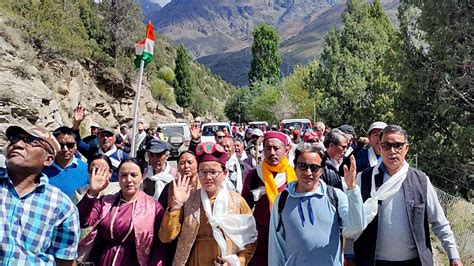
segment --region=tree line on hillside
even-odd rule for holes
[[[88,0],[67,1],[53,0],[36,1],[18,0],[8,0],[1,3],[0,7],[11,19],[10,23],[16,28],[23,28],[24,38],[34,46],[43,60],[52,60],[62,58],[77,60],[90,58],[102,67],[96,68],[101,73],[93,73],[101,77],[109,72],[119,73],[127,84],[135,84],[136,72],[133,62],[135,55],[134,46],[145,34],[145,27],[139,3],[132,0],[103,0],[98,3]],[[211,114],[215,117],[224,118],[223,102],[233,87],[204,67],[193,63],[190,59],[184,47],[175,47],[160,36],[156,37],[154,50],[155,58],[146,68],[145,75],[149,82],[153,97],[170,108],[177,104],[196,115]],[[186,75],[182,75],[184,67]]]
[[[474,165],[472,150],[474,132],[472,112],[474,108],[473,98],[472,65],[473,32],[469,27],[473,22],[473,5],[467,1],[447,0],[401,1],[399,12],[400,27],[396,30],[385,13],[379,0],[369,3],[358,0],[347,1],[347,7],[342,16],[343,29],[330,29],[325,38],[325,46],[320,58],[305,66],[297,66],[291,76],[282,79],[279,70],[281,62],[278,52],[278,35],[270,25],[260,25],[254,29],[253,57],[249,78],[252,85],[236,90],[228,99],[225,108],[226,115],[233,121],[265,120],[273,124],[284,118],[316,118],[334,126],[353,124],[362,136],[371,122],[379,120],[402,125],[410,134],[411,154],[418,157],[410,159],[428,174],[436,185],[450,192],[473,199]]]

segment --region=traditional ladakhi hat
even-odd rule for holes
[[[271,138],[275,138],[280,140],[285,144],[283,145],[288,145],[288,140],[286,135],[280,132],[276,131],[267,131],[264,135],[264,141],[265,141]]]
[[[214,161],[219,163],[225,166],[228,159],[228,158],[227,154],[222,146],[218,144],[210,142],[206,142],[204,143],[200,143],[196,148],[197,161],[200,163],[210,161]]]

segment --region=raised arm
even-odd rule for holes
[[[160,240],[164,243],[168,243],[174,240],[179,234],[181,230],[182,216],[181,212],[185,203],[189,198],[191,191],[189,187],[190,178],[183,176],[184,177],[179,177],[175,180],[173,180],[173,200],[164,214],[163,218],[159,232],[159,236]]]

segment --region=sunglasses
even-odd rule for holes
[[[12,135],[14,136],[10,136],[8,140],[9,140],[10,144],[15,144],[20,141],[23,141],[27,146],[32,147],[41,147],[48,151],[49,152],[51,152],[51,149],[42,144],[41,143],[42,140],[39,138],[29,135],[25,136],[17,135]]]
[[[301,163],[297,163],[296,165],[299,170],[302,171],[307,171],[308,167],[312,172],[318,172],[323,167],[320,165],[315,164]]]
[[[226,137],[226,135],[217,135],[216,138],[218,139],[222,139]]]
[[[63,143],[59,142],[59,143],[61,150],[66,146],[69,149],[73,149],[75,147],[76,143],[77,142],[71,142]]]
[[[381,144],[381,148],[385,151],[391,150],[391,148],[394,148],[395,150],[399,150],[407,143],[405,142],[396,142],[392,143],[386,142],[382,142]]]

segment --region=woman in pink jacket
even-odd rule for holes
[[[107,177],[107,168],[96,168],[90,169],[91,175],[90,187],[86,195],[77,205],[79,211],[81,228],[92,227],[91,232],[78,244],[81,262],[93,262],[97,265],[162,265],[165,252],[164,247],[159,240],[158,233],[163,215],[163,207],[152,197],[147,195],[140,190],[143,182],[143,169],[135,158],[129,158],[122,161],[118,169],[118,177],[121,190],[115,194],[98,197],[99,193],[107,187],[109,181]]]

